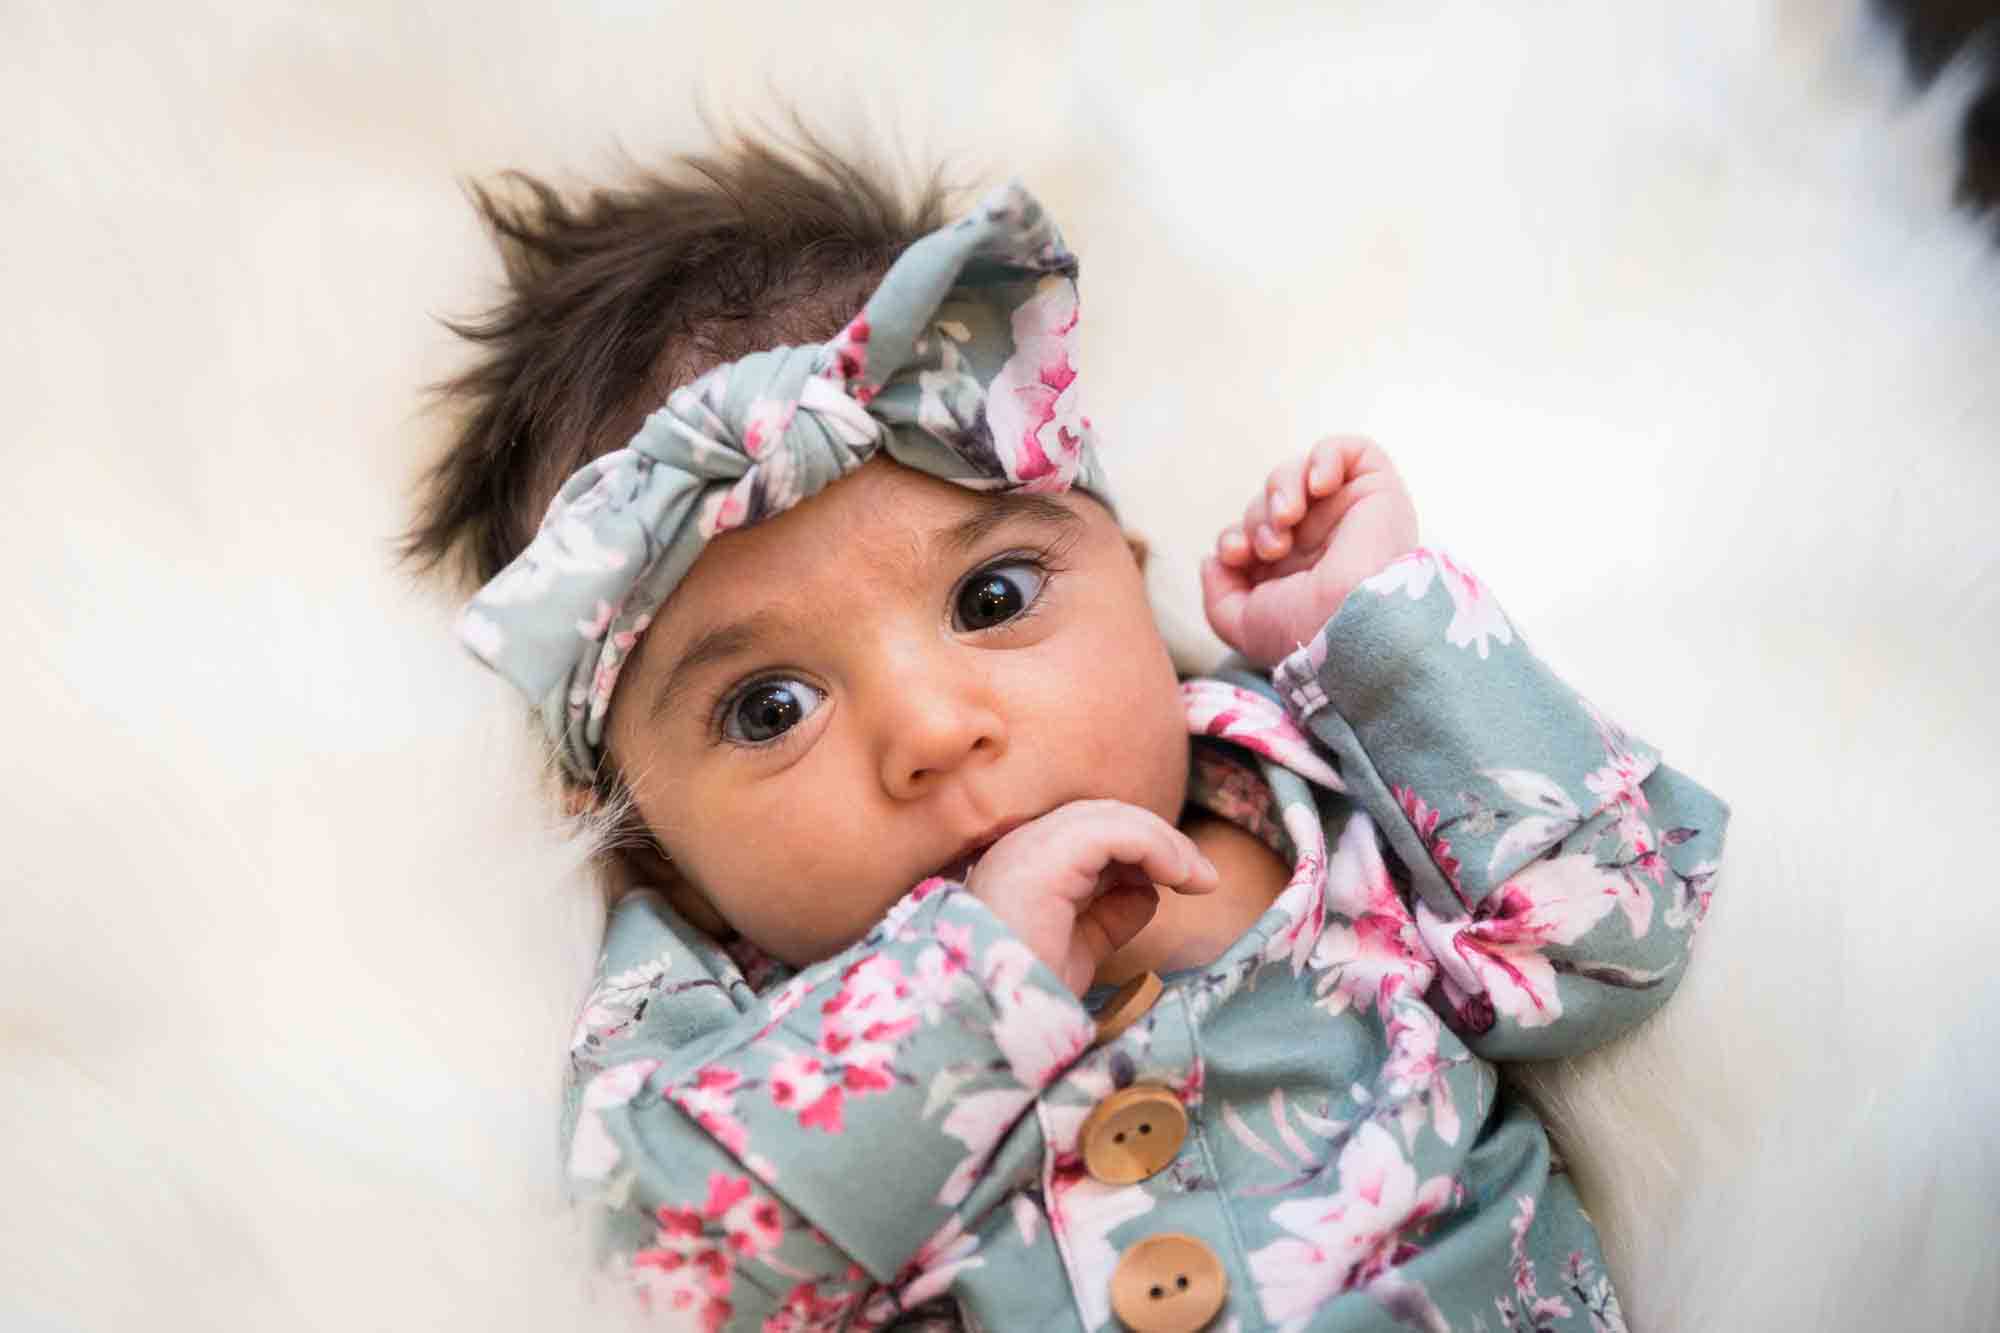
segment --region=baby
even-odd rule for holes
[[[982,1329],[1623,1329],[1594,1233],[1535,1116],[1497,1082],[1490,1061],[1580,1052],[1641,1021],[1677,984],[1720,852],[1727,810],[1548,674],[1478,582],[1417,542],[1414,506],[1388,457],[1366,440],[1330,439],[1276,470],[1202,566],[1207,618],[1236,655],[1213,677],[1180,677],[1145,598],[1142,545],[1122,531],[1077,393],[1075,260],[1033,197],[1008,186],[946,223],[934,192],[909,211],[863,169],[816,150],[803,163],[748,145],[574,210],[541,185],[525,208],[480,198],[508,247],[513,299],[471,332],[492,354],[456,384],[476,406],[464,436],[435,472],[413,548],[433,558],[469,546],[485,583],[461,622],[469,646],[533,701],[577,804],[622,813],[636,845],[571,1053],[566,1174],[601,1217],[605,1258],[673,1328],[876,1328],[921,1314]]]

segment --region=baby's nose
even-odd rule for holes
[[[888,715],[887,734],[882,749],[882,777],[885,790],[901,800],[919,796],[967,763],[996,758],[1004,748],[1007,730],[999,713],[974,688],[908,688]]]

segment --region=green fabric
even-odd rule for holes
[[[1665,1000],[1680,977],[1720,854],[1727,809],[1565,688],[1529,652],[1481,587],[1442,558],[1422,551],[1362,586],[1325,630],[1266,679],[1239,671],[1187,682],[1192,800],[1265,840],[1295,871],[1271,909],[1210,965],[1172,976],[1155,1007],[1114,1041],[1093,1048],[1091,1013],[962,885],[925,880],[852,950],[795,974],[706,940],[645,891],[620,903],[572,1052],[567,1175],[579,1201],[599,1214],[608,1271],[693,1327],[873,1326],[918,1306],[982,1329],[1109,1328],[1108,1282],[1120,1254],[1147,1235],[1184,1230],[1205,1240],[1228,1273],[1228,1301],[1214,1328],[1619,1330],[1625,1326],[1592,1230],[1534,1115],[1502,1092],[1490,1060],[1579,1052],[1625,1029]],[[1076,1135],[1093,1105],[1132,1082],[1172,1088],[1189,1115],[1189,1138],[1167,1170],[1131,1186],[1100,1185],[1083,1171]]]

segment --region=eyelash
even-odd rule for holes
[[[966,584],[991,571],[1015,565],[1031,565],[1044,580],[1033,600],[1018,614],[995,626],[964,632],[976,634],[1013,629],[1036,615],[1043,609],[1052,583],[1069,568],[1060,560],[1067,543],[1015,550],[996,556],[971,571],[952,588],[951,599],[953,605]],[[793,678],[773,671],[724,688],[709,706],[709,732],[711,743],[766,753],[777,751],[788,745],[801,728],[794,725],[769,741],[754,743],[738,741],[728,736],[724,727],[731,711],[742,698],[758,686]]]

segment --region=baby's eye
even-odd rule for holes
[[[723,730],[729,739],[748,744],[761,744],[776,738],[816,711],[825,696],[813,686],[793,678],[778,678],[760,682],[748,688],[731,703],[724,717]]]
[[[955,599],[954,616],[961,630],[977,630],[991,627],[1021,614],[1039,595],[1047,579],[1046,573],[1033,562],[1012,561],[982,569],[962,585]]]

